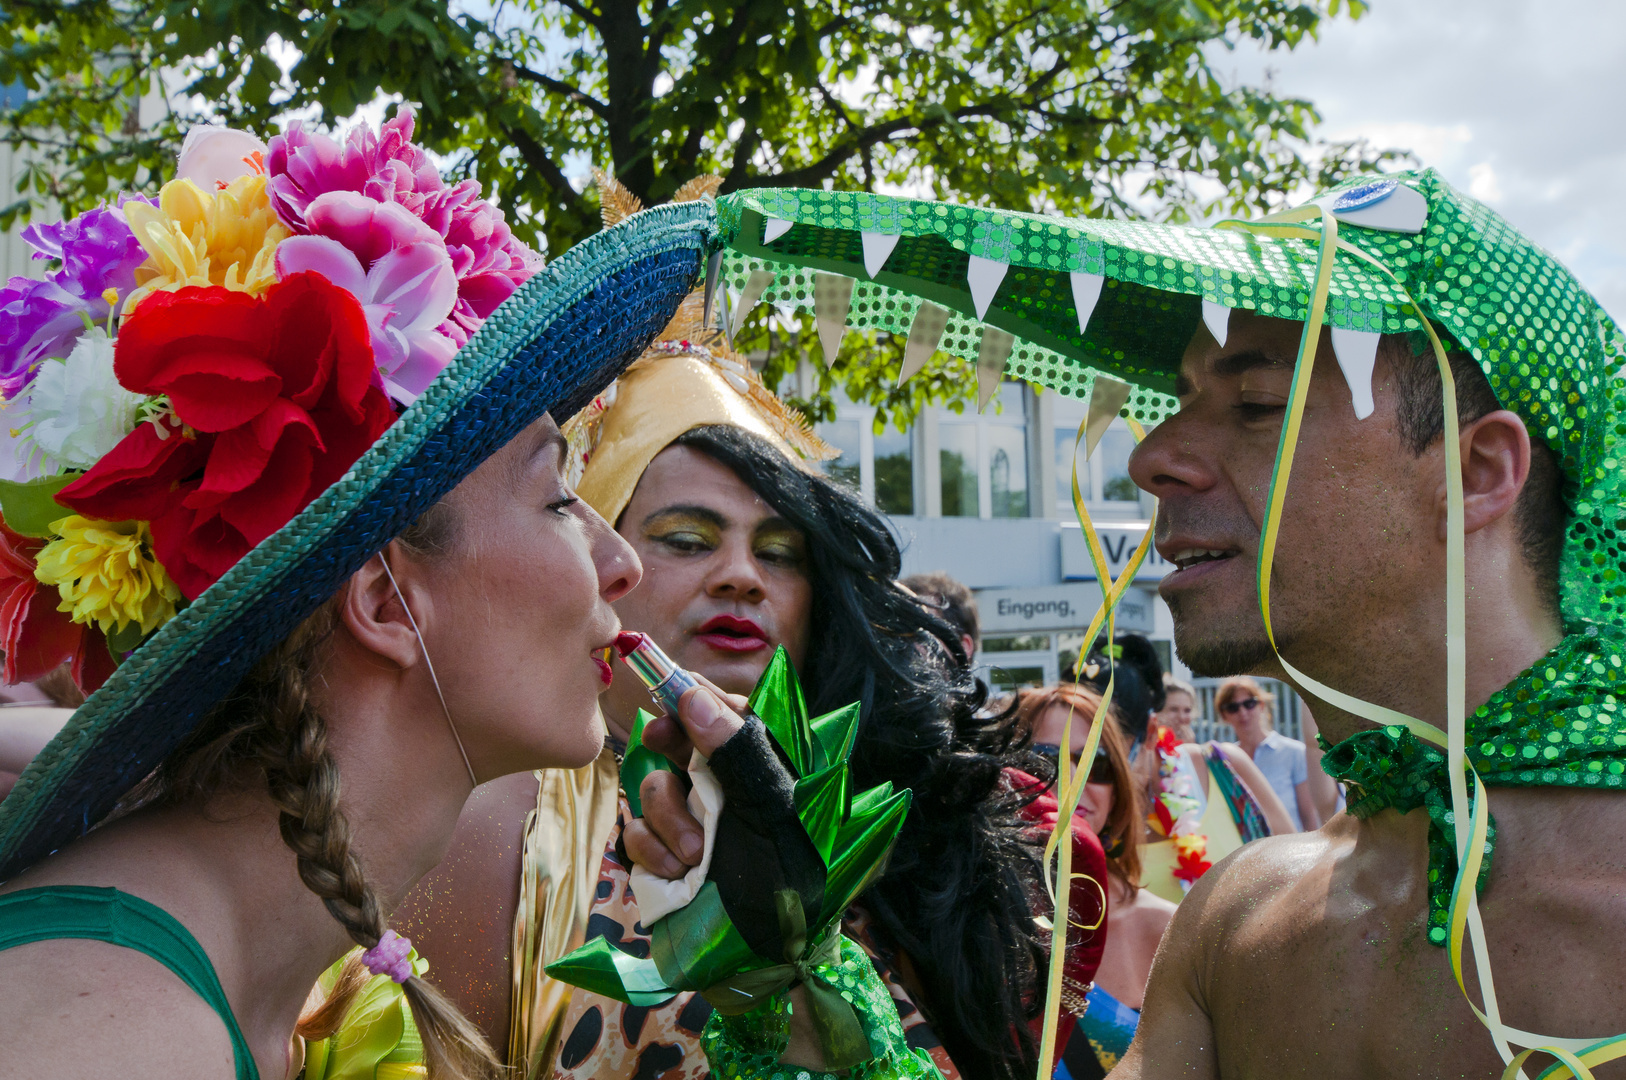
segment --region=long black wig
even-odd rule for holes
[[[920,1006],[958,1068],[970,1080],[1015,1080],[1034,1074],[1038,1052],[1028,1024],[1041,1005],[1040,976],[1049,952],[1034,923],[1032,905],[1039,878],[1039,852],[1019,814],[1022,801],[1001,779],[1006,764],[1036,771],[1011,715],[982,716],[987,690],[971,676],[958,631],[898,586],[901,553],[885,519],[849,489],[800,469],[767,442],[734,426],[704,426],[674,440],[723,464],[806,536],[812,592],[811,634],[800,677],[814,715],[858,700],[863,710],[853,760],[855,783],[864,788],[885,781],[913,790],[913,803],[885,874],[861,899],[890,944],[905,953],[925,994]]]

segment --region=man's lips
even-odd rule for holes
[[[1193,584],[1232,563],[1241,552],[1239,548],[1214,540],[1175,536],[1157,543],[1158,553],[1176,568],[1160,582],[1160,591],[1166,595],[1169,591]]]
[[[732,615],[720,614],[706,621],[695,633],[695,637],[713,648],[727,652],[752,652],[769,647],[769,640],[765,631],[753,620]]]

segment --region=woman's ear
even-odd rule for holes
[[[417,588],[416,576],[408,571],[411,560],[402,556],[400,545],[392,542],[386,549],[367,561],[345,584],[339,610],[340,623],[363,653],[370,654],[383,664],[396,669],[407,669],[419,663],[422,657],[422,648],[412,615],[426,611],[428,600],[422,589]],[[413,603],[413,614],[406,611],[405,602]],[[384,559],[393,559],[387,568]]]
[[[1472,534],[1506,517],[1513,511],[1529,474],[1531,457],[1530,439],[1523,421],[1512,411],[1498,410],[1487,414],[1462,428],[1460,435],[1464,504],[1465,533]],[[1445,502],[1441,499],[1440,540],[1446,536]]]

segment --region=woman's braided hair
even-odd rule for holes
[[[339,619],[337,597],[308,618],[213,709],[195,731],[126,801],[129,807],[203,800],[220,791],[263,784],[278,810],[282,841],[295,853],[300,878],[360,947],[375,947],[385,930],[385,916],[351,845],[350,827],[342,807],[339,769],[328,747],[328,726],[311,699],[311,681]],[[413,975],[402,986],[422,1041],[429,1080],[483,1080],[504,1070],[478,1027],[464,1017],[452,1002],[425,980]],[[348,958],[332,991],[302,1016],[296,1032],[308,1040],[332,1036],[369,978],[358,952]],[[446,549],[454,526],[450,509],[438,503],[398,539],[402,547],[419,556]]]

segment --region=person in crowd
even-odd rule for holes
[[[1156,717],[1158,724],[1173,731],[1177,740],[1182,743],[1195,742],[1194,725],[1198,698],[1194,687],[1166,672],[1163,677],[1165,693],[1165,704]]]
[[[1098,838],[1105,849],[1109,882],[1107,919],[1101,928],[1106,940],[1095,979],[1086,996],[1087,1011],[1078,1022],[1062,1055],[1072,1080],[1103,1075],[1127,1049],[1132,1038],[1155,953],[1176,905],[1140,887],[1140,852],[1144,830],[1145,802],[1138,779],[1130,768],[1122,730],[1114,718],[1104,726],[1075,815],[1075,825]],[[1091,687],[1066,682],[1058,686],[1020,691],[1019,716],[1037,751],[1056,756],[1071,717],[1070,753],[1076,760],[1084,750],[1102,699]]]
[[[1143,886],[1154,895],[1177,904],[1193,884],[1209,867],[1247,842],[1291,829],[1291,820],[1258,768],[1239,749],[1212,742],[1205,744],[1181,743],[1172,731],[1153,720],[1161,705],[1164,685],[1161,662],[1149,639],[1124,632],[1111,645],[1116,655],[1109,656],[1102,641],[1082,671],[1085,682],[1104,694],[1110,678],[1113,689],[1113,711],[1131,748],[1130,760],[1147,808],[1147,839],[1140,852]],[[1124,717],[1142,717],[1138,730]]]
[[[1286,809],[1294,831],[1312,831],[1320,827],[1321,819],[1310,780],[1305,743],[1281,735],[1274,728],[1274,695],[1263,689],[1251,676],[1237,676],[1222,683],[1215,695],[1215,708],[1219,716],[1233,727],[1237,737],[1236,745],[1257,767]]]
[[[853,759],[855,782],[912,788],[912,807],[885,873],[848,914],[845,931],[868,951],[893,992],[911,1045],[927,1049],[946,1078],[1031,1075],[1038,1048],[1029,1025],[1043,1002],[1038,980],[1048,948],[1034,921],[1042,887],[1029,803],[1003,776],[1008,767],[1033,766],[1011,716],[981,715],[984,689],[970,677],[960,630],[897,583],[900,555],[884,518],[818,468],[830,452],[705,321],[697,291],[639,361],[566,426],[582,471],[578,491],[637,551],[645,570],[641,587],[616,602],[624,625],[648,634],[679,663],[733,694],[749,694],[778,646],[786,648],[814,714],[857,701],[863,710]],[[629,881],[629,858],[671,877],[685,872],[701,854],[698,822],[657,835],[632,816],[619,787],[619,755],[641,710],[660,711],[631,679],[617,681],[602,702],[609,738],[601,758],[585,768],[510,779],[463,815],[450,857],[406,899],[403,921],[426,954],[457,965],[457,986],[512,1066],[531,1078],[702,1077],[709,1071],[699,1038],[712,1006],[692,992],[655,1007],[629,1006],[547,979],[545,965],[591,937],[642,956],[650,946]],[[683,790],[661,773],[645,781],[642,800],[686,816]],[[631,198],[605,177],[600,196],[613,217]],[[1087,987],[1095,962],[1085,946],[1073,971]]]
[[[1626,646],[1620,602],[1622,483],[1615,447],[1626,406],[1617,374],[1626,355],[1623,333],[1569,271],[1494,212],[1425,170],[1358,179],[1320,198],[1309,240],[1265,232],[1181,230],[1174,274],[1230,273],[1284,302],[1267,313],[1241,301],[1218,338],[1194,313],[1155,332],[1178,359],[1179,409],[1154,428],[1129,459],[1135,483],[1159,499],[1156,545],[1175,568],[1159,585],[1173,613],[1177,651],[1195,673],[1292,679],[1314,702],[1329,775],[1350,784],[1350,807],[1321,830],[1252,844],[1198,884],[1171,924],[1150,981],[1137,1038],[1115,1078],[1496,1076],[1544,1071],[1564,1051],[1571,1070],[1616,1076],[1626,1016],[1619,925],[1625,878],[1618,852],[1626,821],[1618,699]],[[1349,331],[1362,289],[1387,289],[1384,314]],[[1352,338],[1374,347],[1346,377]],[[1175,239],[1154,228],[1146,242],[1166,251]],[[1279,464],[1296,447],[1290,480]],[[1330,326],[1305,328],[1324,309]]]
[[[959,630],[962,649],[967,661],[975,656],[980,641],[978,607],[972,591],[961,582],[941,570],[907,576],[900,583],[914,594],[938,608],[943,618]]]

